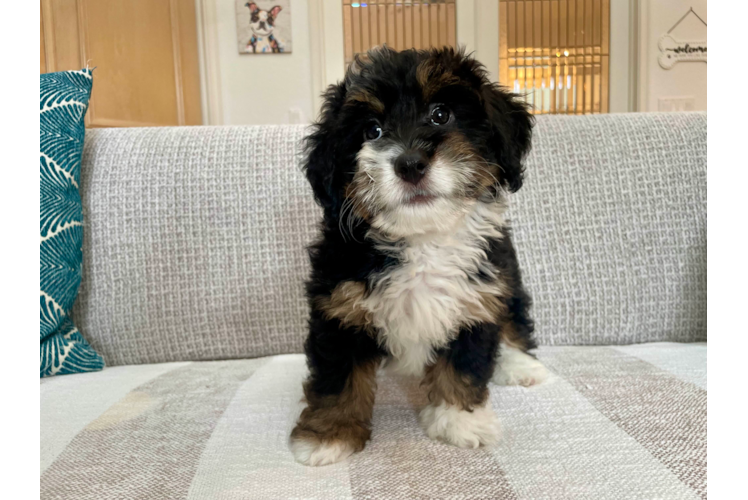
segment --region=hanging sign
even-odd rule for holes
[[[660,54],[658,59],[660,66],[665,69],[669,69],[678,62],[691,61],[707,61],[707,41],[680,41],[668,34],[666,34],[660,37],[658,44]]]
[[[658,60],[661,67],[665,69],[671,69],[677,62],[707,61],[707,44],[706,40],[700,41],[688,40],[690,41],[681,41],[672,36],[671,33],[689,14],[693,14],[700,21],[706,26],[707,24],[691,7],[688,12],[678,20],[672,28],[665,34],[661,36],[658,42],[658,46],[660,53]]]

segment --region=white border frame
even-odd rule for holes
[[[637,0],[610,0],[610,17],[609,64],[609,113],[630,112],[637,110],[636,100],[637,78],[638,44],[637,17]]]
[[[486,67],[490,81],[497,81],[499,74],[499,0],[456,0],[457,41],[458,45],[464,46],[468,53],[474,53],[475,58],[481,62]]]
[[[310,66],[313,96],[312,101],[315,112],[319,112],[322,104],[322,95],[328,86],[343,79],[345,59],[344,52],[343,11],[342,1],[334,0],[309,0],[309,27],[311,58]]]
[[[635,75],[637,83],[636,96],[636,111],[648,111],[649,103],[649,34],[649,0],[633,0],[637,5],[636,19],[638,20],[637,25],[638,32],[632,38],[636,39],[637,47],[638,65],[637,63],[638,74]]]
[[[195,0],[200,78],[200,85],[203,125],[224,125],[221,77],[219,61],[220,57],[218,45],[217,20],[214,0]]]

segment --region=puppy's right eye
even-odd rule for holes
[[[364,137],[366,141],[374,141],[381,138],[383,132],[381,127],[377,122],[373,122],[368,124],[364,130]]]

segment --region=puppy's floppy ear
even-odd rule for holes
[[[269,12],[271,17],[276,18],[279,13],[282,9],[282,7],[277,5],[273,7],[272,8]]]
[[[524,169],[523,161],[531,147],[532,128],[534,124],[534,118],[528,111],[528,106],[511,93],[503,90],[497,85],[484,85],[481,94],[491,127],[491,135],[489,147],[501,169],[501,184],[513,193],[522,188]]]
[[[256,3],[254,2],[249,2],[244,5],[247,7],[248,7],[251,13],[254,13],[260,10]]]
[[[325,214],[336,216],[339,212],[343,199],[341,180],[337,177],[338,145],[341,139],[338,127],[338,116],[343,106],[346,93],[345,82],[330,86],[323,96],[324,102],[318,122],[314,126],[314,130],[306,139],[306,162],[304,166],[306,176],[312,187],[316,200],[325,210]]]

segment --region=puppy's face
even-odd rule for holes
[[[309,140],[310,151],[306,170],[318,201],[325,207],[327,216],[338,219],[344,229],[360,219],[387,235],[398,238],[422,233],[450,231],[477,202],[497,199],[503,190],[518,190],[522,182],[522,160],[529,148],[532,120],[524,105],[488,82],[481,64],[453,49],[397,52],[384,48],[372,52],[352,65],[344,82],[327,91],[321,120]]]
[[[250,9],[250,26],[252,30],[256,35],[267,36],[273,32],[275,20],[278,14],[283,9],[279,6],[275,6],[269,11],[260,9],[255,2],[249,2],[244,5]]]

